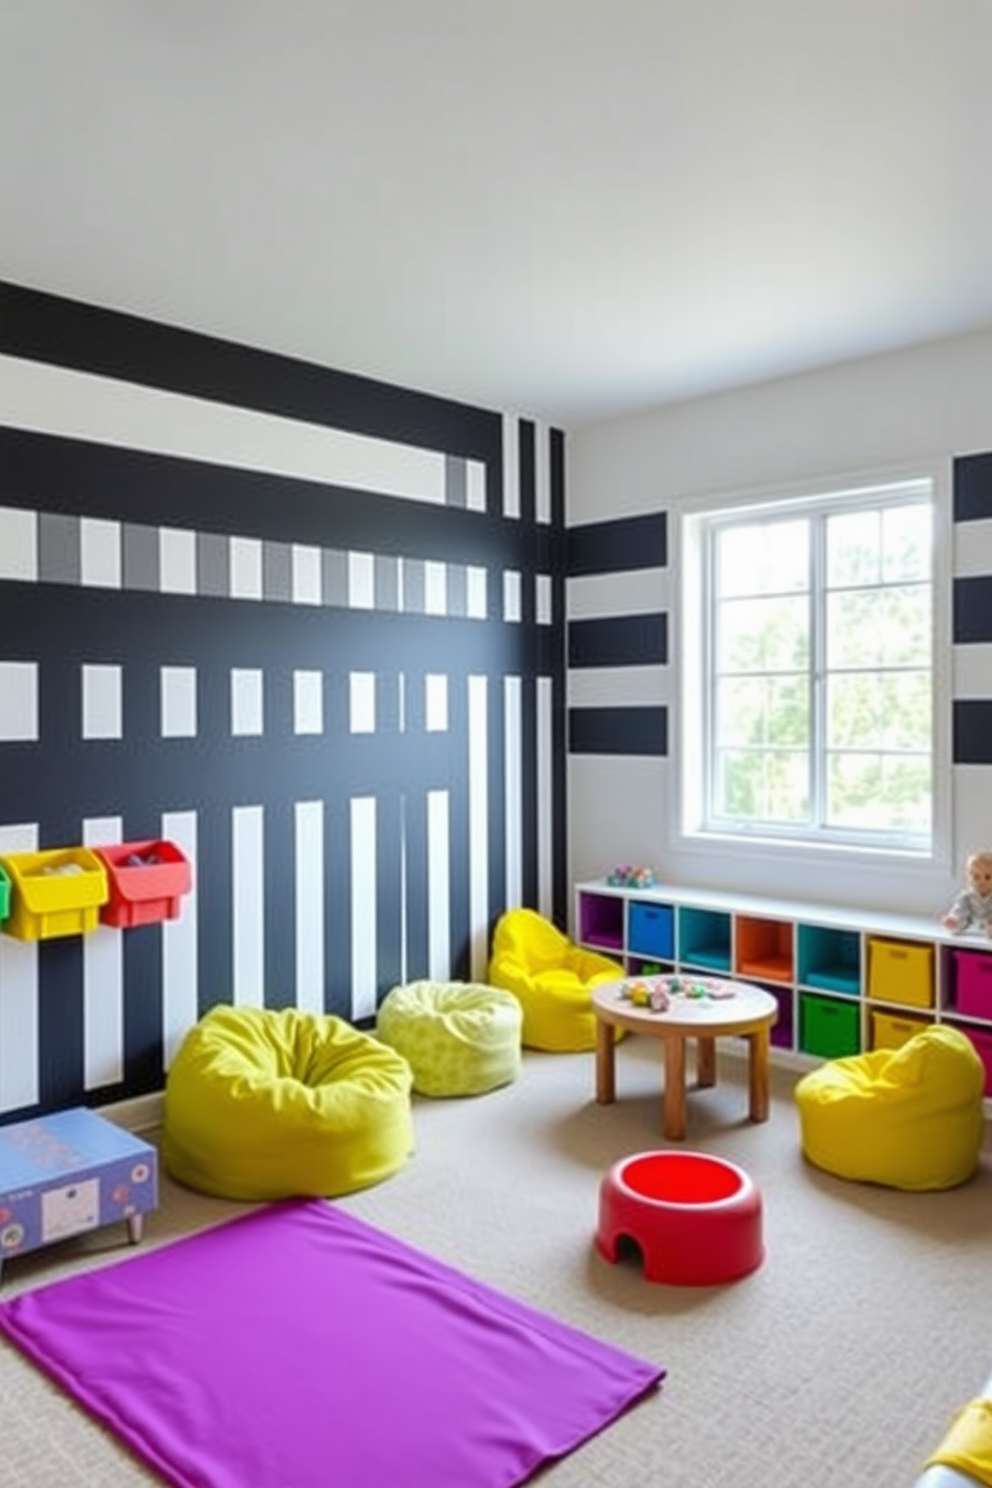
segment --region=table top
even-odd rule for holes
[[[593,1012],[602,1020],[634,1031],[663,1036],[669,1033],[697,1036],[719,1036],[745,1033],[776,1022],[779,1011],[778,999],[764,989],[748,983],[707,976],[693,977],[650,976],[632,977],[599,984],[592,991]],[[624,994],[636,986],[668,992],[668,1007],[659,1010],[635,1004]]]

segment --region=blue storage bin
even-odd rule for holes
[[[634,901],[629,904],[629,921],[628,950],[635,956],[671,960],[674,955],[674,915],[672,907],[668,905]]]

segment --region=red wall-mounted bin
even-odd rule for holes
[[[169,840],[151,840],[107,846],[95,846],[93,850],[101,859],[107,870],[109,900],[101,907],[100,918],[102,923],[119,928],[132,928],[179,917],[181,898],[190,891],[192,880],[191,866],[179,848]]]

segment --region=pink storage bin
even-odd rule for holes
[[[955,962],[955,1009],[963,1015],[992,1019],[992,953],[956,949],[952,952]]]
[[[981,1059],[985,1069],[985,1082],[984,1093],[986,1097],[992,1096],[992,1034],[960,1025],[956,1025],[961,1032],[965,1033],[972,1042]]]

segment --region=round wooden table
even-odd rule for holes
[[[769,1115],[769,1064],[770,1032],[780,1008],[774,995],[751,984],[706,976],[682,977],[630,978],[598,985],[591,994],[596,1023],[596,1098],[599,1104],[612,1104],[616,1096],[614,1027],[658,1038],[663,1041],[664,1075],[662,1130],[667,1140],[684,1140],[686,1124],[686,1040],[697,1039],[697,1085],[704,1088],[716,1084],[715,1039],[726,1036],[745,1037],[748,1043],[749,1119],[763,1123]],[[636,983],[667,987],[672,980],[689,990],[671,994],[667,1009],[655,1012],[651,1007],[635,1005],[622,992]],[[694,989],[702,989],[706,995],[690,995]]]

